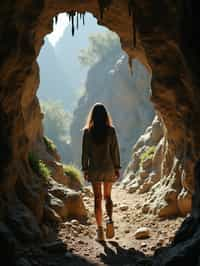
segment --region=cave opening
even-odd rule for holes
[[[86,25],[81,26],[80,21],[74,19],[80,15],[75,12],[67,14],[62,13],[54,17],[54,32],[45,38],[45,42],[38,59],[40,70],[40,85],[38,93],[44,115],[43,121],[45,138],[45,143],[52,148],[51,139],[56,144],[58,151],[62,156],[62,162],[80,167],[82,130],[88,111],[95,102],[102,102],[107,106],[113,118],[119,136],[121,156],[123,163],[123,170],[120,190],[116,190],[123,200],[119,204],[119,211],[125,209],[125,214],[118,218],[126,221],[118,220],[123,225],[128,224],[128,228],[119,234],[127,234],[126,241],[128,241],[130,231],[137,231],[138,226],[146,225],[143,233],[148,235],[144,239],[149,238],[149,226],[156,239],[151,246],[148,240],[141,244],[139,240],[136,246],[145,253],[151,249],[151,253],[160,246],[165,246],[181,221],[181,219],[174,225],[174,221],[159,222],[151,212],[152,221],[146,221],[149,219],[146,215],[148,207],[144,202],[146,198],[145,193],[149,192],[153,186],[158,181],[161,170],[160,158],[162,151],[161,146],[163,135],[162,123],[159,117],[154,118],[155,114],[154,109],[150,101],[151,75],[144,65],[137,59],[131,60],[123,50],[118,36],[106,28],[98,26],[95,18],[90,13],[84,13],[80,17]],[[55,130],[55,125],[61,116],[71,126],[63,131],[66,136],[60,135],[61,139],[56,139],[59,135]],[[131,214],[126,211],[127,206],[126,201],[133,200],[135,193],[140,194],[136,201],[132,211],[138,219],[139,223],[135,223]],[[162,228],[166,226],[171,227],[171,232],[163,241],[156,231],[157,227]],[[56,25],[65,24],[61,37],[56,40]],[[144,223],[140,221],[140,214],[134,210],[142,208],[142,215],[146,216]],[[50,58],[53,48],[54,62]],[[72,78],[76,79],[74,84],[69,84]],[[78,65],[78,57],[83,65]],[[123,195],[128,192],[128,196],[123,199]],[[131,249],[131,241],[126,244]],[[60,66],[54,69],[59,60]],[[86,203],[87,208],[91,209],[91,205]],[[60,114],[55,114],[60,108]],[[46,78],[52,80],[47,83]],[[51,71],[46,71],[52,66]],[[78,74],[82,71],[82,77]],[[115,201],[119,202],[115,195]],[[92,31],[88,30],[92,26]],[[52,123],[51,127],[47,123]],[[84,36],[84,41],[81,30]]]
[[[53,141],[61,155],[62,161],[67,164],[73,164],[80,167],[82,129],[86,120],[86,116],[94,103],[101,102],[105,104],[110,112],[119,136],[123,173],[127,166],[131,156],[131,150],[140,136],[151,123],[155,113],[152,105],[149,100],[151,83],[151,75],[143,65],[137,60],[130,60],[127,55],[122,49],[119,37],[105,27],[98,25],[96,20],[91,13],[87,13],[70,12],[68,13],[62,13],[54,17],[53,32],[49,34],[45,37],[45,42],[38,58],[38,62],[40,67],[40,83],[38,94],[44,116],[43,122],[45,138],[46,143]],[[156,143],[152,143],[153,150]]]

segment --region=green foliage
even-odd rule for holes
[[[63,106],[60,102],[50,101],[45,101],[41,102],[41,107],[44,114],[43,124],[44,128],[45,135],[49,137],[48,138],[44,140],[48,148],[53,151],[56,147],[59,152],[62,158],[62,160],[66,162],[71,161],[72,152],[71,151],[69,143],[70,143],[70,125],[72,120],[72,116],[67,112],[65,111]]]
[[[56,146],[53,141],[46,136],[43,137],[43,138],[47,148],[49,151],[54,152],[56,151]]]
[[[63,165],[64,173],[68,176],[69,176],[73,179],[77,181],[81,184],[83,185],[84,182],[82,173],[81,172],[75,165],[71,164],[65,164]]]
[[[89,46],[87,49],[83,49],[80,51],[79,60],[82,65],[91,66],[96,63],[96,62],[108,57],[108,56],[112,56],[112,54],[116,54],[116,52],[120,52],[121,50],[121,46],[119,38],[115,33],[107,32],[102,32],[104,33],[99,33],[91,35],[89,38]]]
[[[42,160],[39,160],[36,154],[31,152],[30,154],[29,152],[29,162],[34,172],[43,178],[44,178],[45,181],[47,181],[49,176],[51,176],[51,172]]]
[[[46,101],[41,103],[41,107],[44,114],[44,118],[43,122],[44,126],[45,134],[56,143],[56,140],[59,140],[65,138],[69,135],[69,128],[71,121],[71,116],[64,109],[63,105],[59,102],[50,101]]]
[[[66,162],[71,161],[72,154],[69,143],[70,143],[70,125],[72,120],[72,116],[67,112],[65,111],[63,106],[62,103],[53,101],[45,101],[41,102],[41,107],[44,114],[43,124],[44,128],[45,135],[49,137],[45,139],[44,140],[46,144],[52,151],[56,148],[59,152],[62,158],[62,160]]]
[[[155,152],[156,146],[150,146],[150,147],[146,149],[148,150],[146,150],[141,154],[140,159],[140,164],[141,166],[143,162],[147,159],[148,159],[152,158]]]

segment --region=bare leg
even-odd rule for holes
[[[110,221],[112,221],[113,207],[113,203],[111,197],[111,192],[113,183],[111,182],[104,182],[104,195],[105,203],[106,211]]]
[[[98,228],[99,227],[103,226],[102,225],[102,195],[101,186],[101,182],[93,182],[92,184],[94,195],[94,201],[95,215]]]

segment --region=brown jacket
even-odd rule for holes
[[[99,145],[94,142],[91,135],[90,131],[87,129],[85,129],[83,134],[82,149],[82,171],[87,171],[89,176],[89,181],[103,181],[112,182],[116,181],[115,170],[121,168],[120,163],[120,158],[119,147],[115,130],[112,126],[109,129],[108,136],[105,143]]]

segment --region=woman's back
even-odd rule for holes
[[[115,175],[115,170],[120,168],[120,162],[119,149],[115,129],[112,127],[108,127],[107,135],[103,143],[96,143],[93,137],[91,130],[87,129],[84,130],[83,141],[83,147],[82,160],[83,170],[87,168],[89,177],[90,179],[102,181],[114,181]]]

